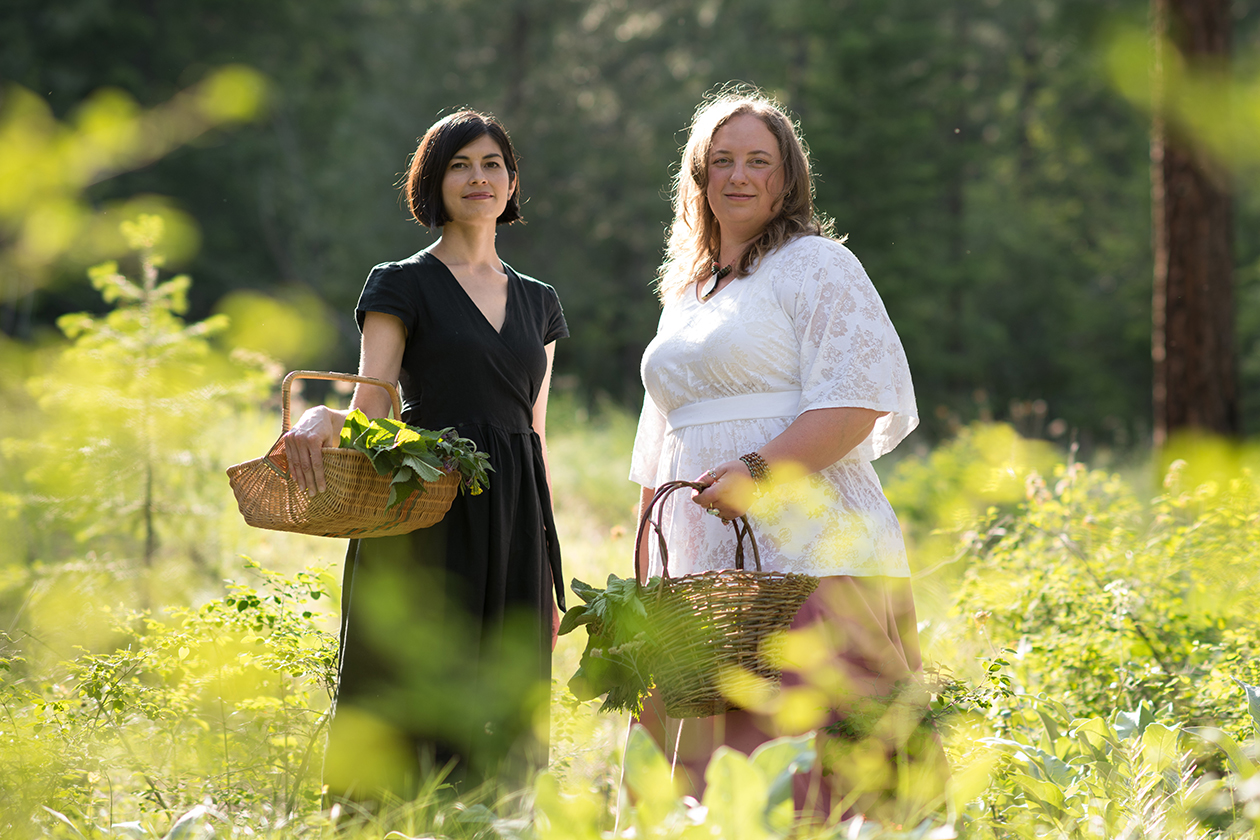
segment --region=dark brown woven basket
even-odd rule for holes
[[[382,386],[390,393],[395,419],[401,416],[401,406],[396,386],[381,380],[357,375],[327,372],[295,371],[287,375],[282,384],[282,433],[266,456],[229,467],[227,473],[241,513],[247,524],[255,527],[329,537],[378,537],[405,533],[437,523],[449,509],[460,485],[460,475],[455,471],[434,482],[426,483],[424,493],[414,492],[396,507],[386,510],[390,487],[390,475],[379,475],[366,455],[353,449],[323,448],[322,458],[327,490],[311,498],[301,491],[288,472],[284,435],[290,428],[290,384],[297,379],[341,380]]]
[[[668,551],[661,527],[663,500],[680,488],[703,489],[702,484],[675,480],[658,487],[639,524],[635,550],[636,580],[643,581],[639,548],[649,525],[655,530],[664,570],[657,595],[644,598],[654,639],[651,670],[669,716],[676,718],[706,717],[737,708],[720,688],[721,675],[735,667],[777,685],[782,674],[767,657],[766,644],[776,632],[787,629],[802,604],[818,586],[818,579],[809,575],[761,571],[759,551],[746,516],[732,522],[736,536],[735,569],[697,573],[676,578],[669,577]],[[744,536],[751,545],[756,571],[744,569]]]

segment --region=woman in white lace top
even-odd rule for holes
[[[915,680],[921,666],[905,548],[899,526],[870,462],[893,449],[919,423],[910,374],[902,345],[862,264],[815,214],[809,159],[794,126],[777,106],[759,94],[738,92],[709,99],[696,112],[673,193],[675,214],[658,286],[664,306],[656,336],[643,355],[642,372],[646,393],[629,478],[643,486],[643,505],[661,483],[683,477],[707,485],[700,493],[675,493],[665,501],[664,527],[672,575],[731,567],[735,536],[727,521],[747,512],[759,541],[763,569],[817,575],[821,586],[799,612],[793,627],[822,628],[831,645],[827,660],[844,687],[832,679],[815,715],[794,727],[819,729],[823,741],[841,729],[855,698],[889,699]],[[723,743],[748,753],[762,742],[794,728],[781,718],[742,711],[678,725],[650,707],[640,719],[676,757],[694,792],[703,790],[703,773],[711,751]],[[797,778],[798,807],[823,816],[848,787],[824,761],[823,772]],[[811,686],[811,675],[784,673],[784,689]],[[655,542],[647,539],[650,574],[661,574]]]

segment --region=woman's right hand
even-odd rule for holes
[[[345,422],[346,412],[338,411],[325,406],[314,406],[306,411],[285,435],[285,449],[290,474],[296,482],[300,490],[313,497],[327,489],[322,464],[322,447],[337,448],[340,443],[340,432]]]

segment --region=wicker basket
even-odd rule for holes
[[[644,600],[655,642],[650,667],[668,715],[675,718],[706,717],[737,708],[720,690],[721,675],[735,666],[777,686],[782,674],[767,658],[764,645],[775,632],[787,629],[803,602],[816,590],[818,579],[808,575],[762,571],[758,548],[745,515],[732,522],[737,537],[734,570],[711,571],[671,578],[668,571],[668,551],[661,528],[663,500],[681,488],[704,489],[702,484],[675,480],[658,487],[641,520],[636,540],[636,579],[643,581],[639,548],[649,525],[655,529],[663,565],[662,580],[656,596]],[[744,536],[751,544],[756,571],[744,570]]]
[[[390,486],[390,475],[379,475],[365,454],[349,448],[323,448],[322,459],[327,490],[310,499],[289,475],[284,436],[290,428],[290,388],[294,379],[335,380],[379,385],[389,391],[396,419],[401,416],[401,405],[396,387],[382,380],[349,374],[295,370],[285,377],[282,387],[282,434],[264,457],[232,466],[226,471],[245,522],[253,527],[330,537],[378,537],[405,533],[437,523],[449,509],[461,483],[459,473],[449,473],[440,480],[426,484],[424,493],[414,493],[392,509],[386,509]]]

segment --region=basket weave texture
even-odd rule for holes
[[[310,499],[289,475],[284,435],[290,428],[290,384],[297,379],[337,380],[378,385],[390,392],[395,418],[402,414],[397,389],[391,384],[374,378],[333,372],[295,371],[286,376],[282,386],[283,433],[265,456],[229,467],[226,471],[245,523],[255,527],[329,537],[379,537],[405,533],[438,523],[449,509],[460,486],[460,475],[453,471],[437,481],[426,483],[424,493],[414,493],[392,509],[386,509],[392,477],[378,474],[366,455],[352,449],[323,448],[322,459],[327,489]]]
[[[649,526],[655,530],[663,563],[662,579],[656,595],[646,595],[644,602],[653,636],[652,674],[670,718],[706,717],[738,708],[721,690],[722,677],[736,668],[778,687],[781,675],[768,648],[779,632],[787,629],[803,602],[817,589],[818,578],[801,574],[762,571],[758,549],[745,515],[732,522],[736,535],[735,569],[669,577],[668,551],[660,525],[664,498],[681,488],[704,489],[702,484],[677,480],[658,487],[640,522],[636,543],[640,545]],[[756,570],[744,569],[744,536],[751,544]],[[640,554],[636,547],[636,579],[642,581]]]

